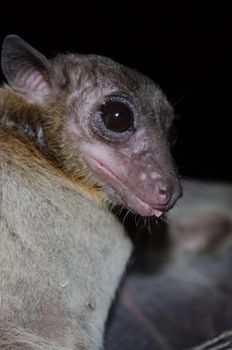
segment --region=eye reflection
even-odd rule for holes
[[[112,131],[121,133],[124,132],[128,130],[133,126],[134,122],[134,114],[132,110],[127,104],[120,101],[107,101],[101,108],[101,116],[104,123],[107,128]]]

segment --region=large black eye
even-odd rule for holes
[[[101,116],[104,123],[106,127],[112,131],[121,133],[126,131],[132,127],[134,123],[134,115],[132,109],[127,104],[120,101],[107,101],[101,108]]]

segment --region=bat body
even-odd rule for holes
[[[132,248],[131,243],[122,226],[109,210],[117,203],[143,216],[159,216],[170,209],[181,195],[181,188],[178,175],[170,154],[168,137],[172,122],[173,112],[161,90],[148,78],[107,58],[97,56],[61,55],[50,61],[17,36],[8,36],[4,41],[2,53],[2,68],[9,85],[0,88],[0,327],[0,349],[29,350],[93,350],[102,348],[104,326],[108,311]]]
[[[81,195],[78,187],[43,158],[39,154],[26,139],[22,139],[1,131],[0,153],[1,157],[1,214],[0,229],[1,235],[0,256],[1,281],[0,298],[1,303],[0,314],[0,349],[96,349],[101,347],[105,319],[131,250],[131,244],[118,221],[109,211],[97,206],[90,197]],[[11,146],[13,151],[8,153]]]

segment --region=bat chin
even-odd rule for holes
[[[154,216],[158,218],[159,217],[163,214],[163,211],[162,211],[158,209],[154,208],[147,203],[145,202],[134,194],[127,188],[127,193],[124,195],[122,195],[123,202],[127,205],[126,206],[132,209],[140,215],[145,217],[149,217]]]
[[[120,197],[123,204],[130,209],[131,209],[140,215],[146,217],[156,216],[157,218],[161,216],[165,210],[162,210],[158,208],[153,207],[148,203],[134,193],[132,191],[112,170],[107,167],[103,163],[92,157],[88,157],[86,160],[88,164],[91,169],[102,177],[106,179],[109,184],[116,190]]]

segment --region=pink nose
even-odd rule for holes
[[[167,205],[169,202],[171,198],[171,192],[168,186],[162,185],[158,185],[157,188],[158,186],[156,193],[156,199],[159,204],[163,205]]]

